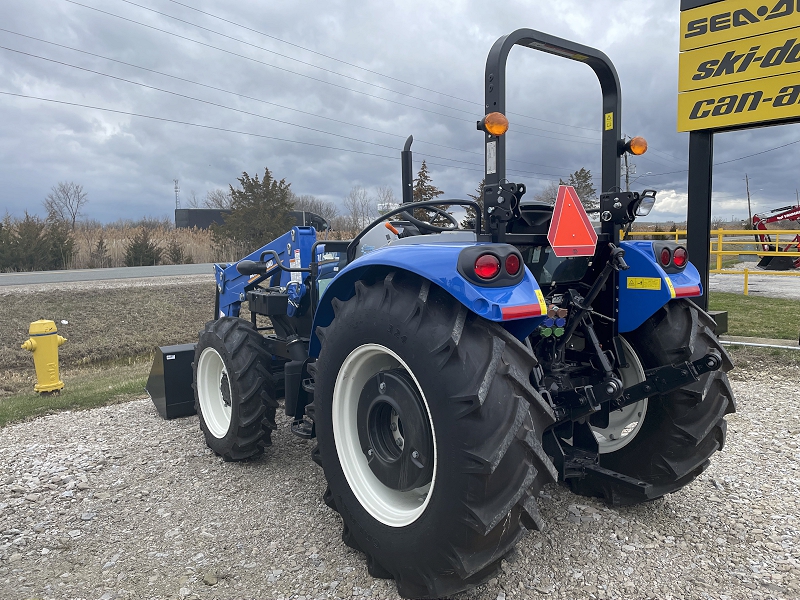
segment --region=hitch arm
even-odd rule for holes
[[[645,380],[626,389],[620,394],[614,394],[610,388],[608,379],[594,385],[564,391],[556,396],[563,404],[555,409],[558,421],[576,421],[597,412],[603,402],[610,401],[609,410],[616,410],[649,397],[666,393],[697,381],[705,373],[717,370],[722,366],[722,359],[718,351],[712,351],[696,361],[663,366],[647,371]]]
[[[639,401],[650,396],[664,394],[699,380],[700,376],[708,372],[718,370],[722,364],[722,358],[717,351],[711,351],[703,357],[692,362],[686,362],[678,364],[664,366],[649,370],[645,373],[646,377],[645,381],[626,389],[622,396],[614,401],[616,409]]]

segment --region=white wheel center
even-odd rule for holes
[[[337,376],[333,394],[332,421],[335,446],[344,475],[353,493],[359,502],[370,515],[385,525],[393,527],[404,527],[416,521],[426,510],[435,484],[437,468],[436,436],[428,404],[418,380],[405,362],[391,350],[379,344],[365,344],[352,351],[344,361]],[[366,383],[379,372],[398,368],[404,369],[413,380],[426,411],[433,441],[433,472],[431,482],[421,487],[404,492],[389,488],[378,479],[371,469],[361,447],[358,430],[358,408],[360,395]],[[400,447],[403,443],[403,425],[395,412],[391,415],[392,437]]]
[[[203,418],[211,434],[218,439],[224,438],[230,429],[231,419],[231,401],[232,397],[228,373],[223,360],[219,353],[213,347],[207,347],[202,352],[198,361],[197,372],[197,390],[199,403]]]

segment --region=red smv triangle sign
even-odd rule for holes
[[[556,256],[561,257],[590,256],[594,254],[598,236],[573,186],[560,185],[547,238],[551,245]]]

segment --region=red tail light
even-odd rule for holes
[[[483,254],[477,258],[474,268],[475,274],[482,279],[488,280],[493,278],[499,274],[500,270],[500,262],[498,258],[491,254]]]
[[[667,268],[670,264],[672,259],[672,254],[669,248],[663,248],[660,253],[659,259],[662,266]]]
[[[519,257],[515,254],[509,254],[505,261],[505,268],[506,272],[510,275],[515,275],[519,272],[520,266],[520,261]]]
[[[681,268],[685,267],[688,261],[688,253],[686,249],[682,247],[679,247],[674,250],[672,259],[673,263],[676,267]]]

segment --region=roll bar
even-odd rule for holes
[[[620,128],[621,114],[621,93],[619,79],[614,65],[605,54],[596,49],[530,29],[519,29],[497,40],[488,54],[485,75],[485,114],[492,112],[506,113],[506,64],[509,53],[515,45],[519,45],[584,63],[592,68],[600,82],[602,93],[602,157],[601,192],[610,192],[620,188],[620,158],[622,151]],[[490,214],[499,204],[499,183],[506,181],[506,151],[505,136],[494,136],[485,133],[485,156],[484,223],[490,223]],[[603,233],[613,233],[609,224],[603,223]]]

